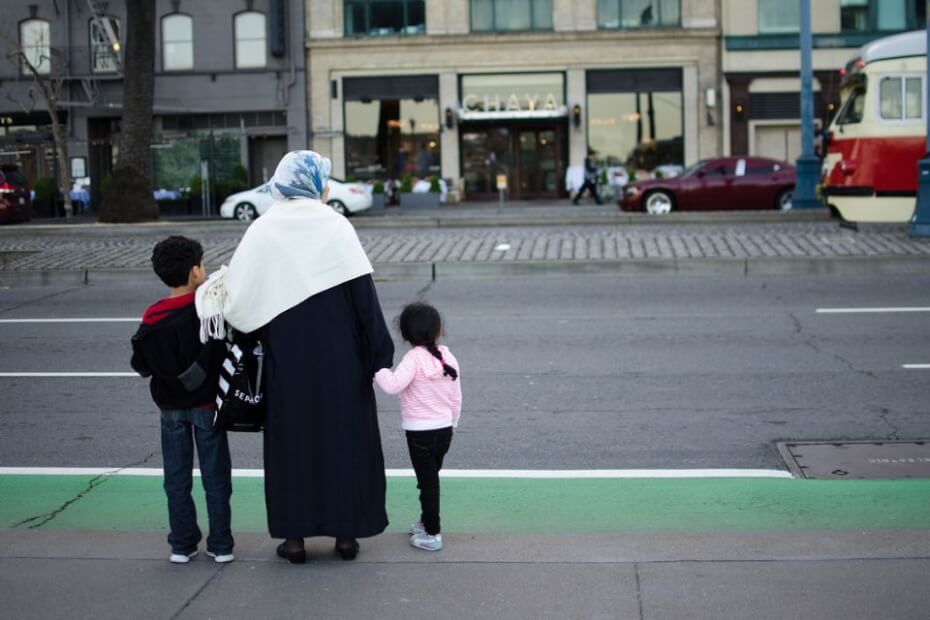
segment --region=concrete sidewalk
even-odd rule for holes
[[[547,216],[547,225],[528,224],[535,220],[524,210],[520,225],[475,225],[475,218],[468,219],[470,226],[432,225],[433,220],[417,215],[393,217],[396,222],[416,221],[422,225],[366,227],[364,218],[351,219],[379,277],[427,279],[490,277],[531,274],[562,275],[585,273],[620,275],[793,275],[918,273],[930,268],[930,239],[910,237],[907,225],[871,225],[854,232],[816,214],[751,213],[727,214],[725,222],[714,219],[722,214],[678,214],[680,219],[651,218],[640,224],[614,223],[563,224],[559,217]],[[208,266],[215,267],[229,260],[246,227],[239,222],[189,220],[133,225],[101,225],[97,224],[16,226],[0,229],[0,284],[85,283],[119,277],[146,277],[153,243],[170,234],[187,234],[203,241]],[[538,207],[558,214],[563,208]]]
[[[411,549],[403,534],[388,534],[362,541],[362,551],[354,563],[337,560],[329,539],[311,539],[308,564],[294,567],[274,556],[274,541],[261,534],[237,535],[236,562],[219,566],[202,554],[188,565],[170,565],[163,533],[0,530],[0,609],[7,618],[285,618],[405,620],[423,618],[563,619],[567,618],[780,620],[798,618],[859,620],[926,619],[930,598],[926,580],[930,570],[930,530],[703,534],[526,535],[446,534],[446,549],[435,555]]]

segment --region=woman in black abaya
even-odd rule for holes
[[[249,227],[228,267],[216,276],[218,282],[208,282],[206,296],[221,300],[225,321],[243,333],[260,330],[265,358],[265,392],[268,410],[264,439],[265,493],[270,536],[285,539],[276,552],[293,563],[305,562],[304,538],[318,536],[336,537],[336,549],[345,560],[355,558],[359,548],[357,539],[381,534],[388,524],[385,506],[385,474],[372,376],[379,369],[392,367],[393,347],[371,276],[372,268],[351,225],[326,205],[326,183],[330,169],[329,160],[310,151],[297,151],[282,158],[269,186],[278,201]],[[205,326],[211,325],[208,311],[201,313]]]

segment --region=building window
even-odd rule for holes
[[[89,26],[91,45],[91,68],[93,73],[110,73],[118,71],[118,55],[120,51],[120,22],[116,17],[101,17],[100,23],[94,19],[90,19]],[[109,25],[109,32],[106,30]]]
[[[913,19],[908,20],[909,12],[909,0],[841,0],[841,27],[844,32],[871,32],[875,31],[896,32],[924,25],[925,7],[922,0],[914,2],[910,15]]]
[[[164,71],[193,70],[193,45],[192,18],[186,14],[175,13],[162,18],[161,22],[162,48],[162,66]]]
[[[237,69],[264,68],[267,63],[266,18],[263,13],[255,11],[246,11],[236,15],[234,19],[235,53],[235,65]]]
[[[878,31],[899,31],[907,29],[906,8],[906,0],[881,0],[881,2],[876,2],[877,16],[876,25]]]
[[[425,34],[425,2],[421,0],[347,0],[345,4],[345,27],[347,35],[376,36],[407,34]]]
[[[552,0],[471,0],[471,31],[478,32],[526,31],[537,30],[551,30],[553,26],[553,17]]]
[[[20,43],[26,62],[22,62],[21,71],[23,75],[30,75],[31,72],[26,63],[32,65],[39,74],[48,74],[51,70],[50,26],[48,21],[40,19],[30,19],[20,23]]]
[[[598,23],[601,28],[634,28],[674,26],[680,25],[680,0],[598,0]]]
[[[869,21],[869,0],[841,0],[841,28],[843,32],[854,31],[866,31],[870,30]]]
[[[797,33],[800,28],[800,0],[758,0],[758,31],[763,34]]]

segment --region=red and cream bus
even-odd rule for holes
[[[842,72],[842,104],[827,132],[821,192],[828,204],[836,208],[844,219],[853,222],[906,222],[911,220],[915,208],[918,175],[917,163],[926,153],[926,110],[924,78],[926,74],[926,31],[915,31],[878,39],[862,47]]]

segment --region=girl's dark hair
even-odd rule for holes
[[[413,346],[423,346],[435,357],[442,362],[445,376],[449,376],[454,381],[458,376],[457,370],[444,361],[435,341],[442,334],[442,321],[439,312],[429,304],[417,302],[407,305],[402,311],[398,320],[402,338]]]

